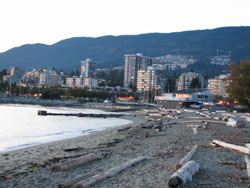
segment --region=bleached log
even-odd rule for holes
[[[247,155],[244,156],[245,158],[246,163],[247,173],[250,180],[250,160],[249,156],[245,156]],[[248,144],[245,145],[249,148],[250,148],[250,145]]]
[[[188,128],[200,128],[202,126],[200,125],[187,125]]]
[[[139,157],[134,159],[133,159],[120,166],[119,166],[112,168],[106,172],[98,174],[94,176],[93,176],[86,181],[84,180],[77,183],[74,187],[75,188],[85,188],[98,183],[99,182],[107,178],[114,176],[124,170],[129,167],[146,159],[146,157],[142,156]]]
[[[184,109],[184,113],[185,112],[193,113],[194,111],[195,110]]]
[[[182,158],[179,162],[180,163],[176,164],[175,169],[179,169],[190,160],[191,160],[192,156],[194,155],[198,148],[198,145],[196,144],[189,153]]]
[[[211,120],[206,120],[207,122],[212,123],[226,124],[228,122],[223,121],[219,121]]]
[[[233,117],[237,117],[236,116],[229,113],[222,113],[223,116]]]
[[[245,122],[240,120],[236,120],[232,118],[229,118],[227,123],[225,124],[228,126],[230,126],[236,128],[240,128],[245,126]]]
[[[88,154],[84,156],[77,158],[71,161],[60,164],[52,167],[52,170],[55,171],[63,171],[73,167],[83,165],[87,163],[91,162],[97,159],[97,156],[95,154],[91,153],[89,154]]]
[[[244,155],[246,156],[244,156],[246,163],[246,165],[247,173],[250,180],[250,161],[249,156]]]
[[[163,115],[159,113],[158,113],[149,113],[149,117],[150,116],[158,117]]]
[[[187,121],[183,121],[180,123],[202,123],[202,120],[188,120]]]
[[[184,165],[184,166],[174,173],[170,178],[168,182],[168,186],[171,188],[176,187],[183,185],[188,181],[192,181],[192,177],[195,173],[199,171],[199,164],[192,160],[188,162]]]
[[[190,119],[204,119],[204,117],[194,116],[190,116],[186,118]]]
[[[231,149],[247,154],[250,154],[250,149],[246,147],[234,145],[235,144],[230,144],[222,141],[214,140],[211,142],[213,143],[220,146]]]
[[[192,128],[194,132],[195,136],[196,135],[198,131],[197,128]]]

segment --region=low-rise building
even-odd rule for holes
[[[75,77],[67,77],[66,80],[66,87],[77,88],[96,88],[98,84],[98,83],[97,79],[91,78],[82,77],[78,77],[74,76]]]
[[[226,87],[229,85],[230,81],[228,79],[230,75],[226,74],[228,75],[220,75],[214,78],[208,80],[208,89],[212,90],[211,91],[211,94],[216,95],[222,96],[223,97],[227,97],[228,95],[226,91]]]
[[[182,73],[179,77],[176,82],[176,86],[177,90],[189,89],[193,80],[193,79],[198,78],[201,88],[204,88],[205,86],[205,81],[202,75],[198,73],[190,72],[186,73]]]
[[[59,74],[57,74],[57,72],[53,70],[48,69],[44,69],[43,72],[40,73],[40,85],[45,86],[57,86],[61,85],[61,78]]]
[[[185,90],[181,90],[171,93],[165,93],[160,96],[156,96],[155,99],[159,105],[162,105],[166,107],[167,108],[180,108],[184,106],[186,104],[192,104],[204,102],[212,102],[213,100],[213,96],[210,91],[211,90],[205,89],[183,89]]]

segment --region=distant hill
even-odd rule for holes
[[[136,35],[106,36],[96,38],[82,37],[72,38],[60,41],[52,45],[36,44],[29,44],[14,48],[0,54],[0,68],[8,68],[11,66],[21,66],[38,68],[47,67],[53,67],[69,71],[80,67],[80,61],[86,58],[90,58],[97,63],[97,67],[112,67],[124,64],[124,54],[142,53],[146,56],[153,57],[169,54],[191,55],[200,59],[193,68],[199,69],[203,67],[209,67],[208,63],[210,57],[216,55],[216,49],[224,50],[226,53],[231,50],[232,60],[238,62],[241,60],[250,59],[250,27],[225,27],[209,30],[204,30],[190,31],[171,33],[153,33]]]

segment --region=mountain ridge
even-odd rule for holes
[[[124,54],[142,53],[146,56],[151,57],[162,56],[168,54],[172,54],[191,55],[201,60],[197,63],[208,63],[208,57],[216,55],[216,49],[224,50],[224,53],[231,51],[232,56],[232,60],[236,62],[250,58],[250,26],[241,26],[239,27],[225,27],[213,29],[199,30],[165,33],[146,33],[134,35],[119,35],[117,36],[109,35],[97,37],[74,37],[62,40],[50,45],[38,43],[34,44],[27,44],[17,47],[15,47],[0,54],[0,68],[8,68],[12,66],[20,66],[37,68],[52,67],[68,71],[80,68],[80,61],[89,58],[96,62],[98,67],[112,67],[122,65],[124,64]]]

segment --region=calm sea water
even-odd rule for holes
[[[37,116],[38,110],[45,110],[49,112],[60,113],[106,113],[100,110],[86,109],[75,108],[57,107],[47,107],[27,105],[0,105],[0,152],[4,152],[38,144],[70,138],[82,135],[112,127],[119,126],[131,123],[132,121],[115,118],[92,118],[57,116]]]

